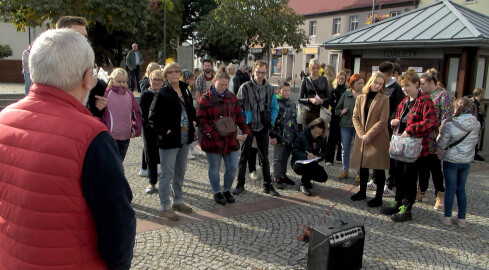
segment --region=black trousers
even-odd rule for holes
[[[436,154],[429,154],[428,156],[419,158],[420,159],[419,174],[419,185],[422,192],[424,192],[428,189],[430,174],[431,172],[431,176],[435,189],[435,195],[439,192],[445,192],[444,184],[444,180],[442,171],[441,162]]]
[[[312,187],[311,183],[311,179],[317,182],[326,182],[328,178],[327,172],[324,169],[318,162],[311,162],[313,163],[305,164],[301,164],[296,168],[294,170],[297,174],[301,175],[301,184],[308,188]]]
[[[141,94],[140,81],[140,67],[138,64],[137,67],[131,71],[130,72],[130,85],[131,91],[134,91],[134,79],[136,79],[136,85],[139,93],[140,92]]]
[[[271,183],[270,165],[268,157],[269,139],[268,128],[264,128],[259,131],[252,131],[252,133],[248,135],[244,143],[241,154],[238,166],[238,175],[237,179],[238,181],[237,186],[244,186],[245,182],[246,165],[248,161],[249,155],[249,148],[251,148],[253,138],[256,138],[256,142],[258,149],[258,156],[262,165],[262,169],[264,182],[264,185],[270,185]]]
[[[339,151],[336,151],[336,158],[337,160],[341,160],[341,150],[342,152],[341,143],[341,134],[339,124],[340,119],[338,116],[334,115],[333,114],[330,125],[330,129],[326,148],[327,146],[326,162],[329,162],[334,163],[335,155],[335,151],[337,147]]]
[[[385,178],[385,170],[375,169],[373,170],[376,176],[376,183],[377,187],[376,192],[376,197],[382,198],[383,192],[384,192]],[[367,182],[368,182],[369,174],[369,169],[367,168],[361,168],[360,171],[360,192],[366,194]]]
[[[417,182],[419,167],[420,162],[423,160],[419,158],[413,163],[408,163],[401,161],[395,160],[395,168],[394,170],[396,182],[396,193],[395,200],[399,202],[405,200],[410,203],[414,204],[416,198],[417,188]]]

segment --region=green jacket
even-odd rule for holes
[[[339,126],[342,127],[353,127],[352,116],[353,116],[353,112],[355,105],[355,100],[356,100],[351,90],[352,89],[347,89],[344,93],[339,100],[337,105],[335,109],[336,116],[340,116],[341,112],[344,108],[348,108],[348,109],[347,113],[340,117],[340,121]]]
[[[135,52],[132,50],[130,50],[127,55],[126,60],[126,64],[128,68],[136,68],[138,64],[140,64],[142,65],[144,61],[143,62],[143,57],[140,51]],[[136,60],[135,53],[137,53],[139,57],[139,62],[141,63],[136,63]]]

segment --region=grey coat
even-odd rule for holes
[[[471,163],[475,154],[475,150],[479,137],[480,124],[475,116],[468,114],[461,114],[460,116],[452,118],[452,121],[446,123],[440,133],[440,137],[438,141],[438,148],[443,149],[462,138],[467,134],[469,134],[466,138],[455,146],[447,150],[442,160],[453,163]]]

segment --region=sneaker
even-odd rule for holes
[[[254,181],[257,181],[259,178],[257,173],[255,172],[257,171],[252,171],[254,172],[249,173],[249,178]]]
[[[172,210],[181,212],[187,214],[193,213],[192,212],[192,208],[188,206],[183,203],[181,204],[173,204],[172,206]]]
[[[195,156],[190,153],[188,155],[188,160],[192,160],[195,159]]]
[[[467,225],[467,223],[465,219],[459,219],[458,217],[454,216],[453,218],[455,222],[456,222],[459,227],[465,228]]]
[[[452,224],[451,217],[445,217],[444,214],[441,214],[439,217],[440,221],[445,225],[450,226]]]
[[[354,181],[356,182],[360,182],[360,178],[359,174],[356,174]]]
[[[194,147],[190,152],[192,155],[197,156],[205,156],[205,153],[200,149],[196,147]]]
[[[146,169],[142,169],[141,167],[139,174],[139,176],[144,177],[148,177],[148,170]]]
[[[384,186],[383,198],[384,197],[393,197],[395,196],[395,192],[387,187],[388,186]]]
[[[312,196],[312,194],[308,187],[304,186],[305,185],[300,185],[300,191],[306,195],[307,196]]]
[[[374,182],[374,180],[370,180],[367,184],[367,190],[376,190],[377,188],[377,186]]]
[[[179,217],[173,210],[161,210],[159,214],[162,217],[169,220],[176,221],[180,218]]]
[[[396,201],[392,201],[389,206],[382,209],[382,213],[386,215],[392,215],[399,212],[399,209],[402,204],[399,201],[399,203]]]
[[[263,191],[264,193],[269,194],[273,196],[280,196],[280,195],[274,188],[271,184],[268,184],[264,186]]]
[[[226,205],[226,200],[223,195],[223,194],[219,192],[215,194],[213,195],[215,196],[213,196],[216,203],[223,205]]]
[[[230,191],[225,191],[227,192],[223,192],[223,195],[227,203],[233,203],[235,202],[235,198],[232,196]]]
[[[348,171],[343,171],[339,176],[338,174],[338,179],[344,179],[348,177]]]
[[[151,185],[150,185],[146,188],[145,192],[146,194],[150,194],[157,193],[157,190],[155,186]]]
[[[434,207],[435,210],[440,210],[438,211],[444,210],[444,192],[439,191],[437,194],[436,201]]]
[[[275,179],[274,183],[277,189],[284,189],[284,184],[282,180],[277,178],[278,179]]]
[[[326,162],[325,165],[328,166],[332,166],[332,163],[330,162]]]
[[[412,220],[412,211],[411,213],[412,204],[411,204],[407,203],[409,204],[404,204],[400,207],[399,208],[399,212],[391,216],[391,220],[395,222],[403,222]]]
[[[286,176],[280,180],[284,183],[282,184],[285,184],[293,186],[295,185],[295,182],[291,179]]]

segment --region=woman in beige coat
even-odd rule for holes
[[[356,133],[353,151],[351,157],[351,168],[360,169],[360,191],[350,198],[354,201],[366,199],[366,190],[369,173],[369,169],[376,170],[377,191],[374,199],[367,202],[368,207],[377,207],[382,205],[382,197],[385,181],[385,169],[389,169],[390,164],[389,153],[389,137],[387,128],[389,113],[389,100],[385,93],[385,77],[380,73],[372,75],[368,82],[364,87],[361,95],[357,97],[352,117],[353,123]]]

